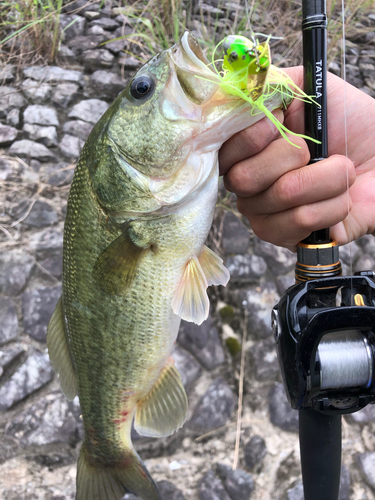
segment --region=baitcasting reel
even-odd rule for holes
[[[273,309],[272,322],[282,376],[290,405],[295,409],[311,408],[325,413],[338,414],[352,413],[375,401],[375,274],[371,271],[364,271],[352,276],[339,276],[308,281],[294,285],[288,289],[280,301]]]

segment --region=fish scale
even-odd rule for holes
[[[73,177],[68,203],[64,233],[63,278],[62,294],[48,326],[47,341],[50,358],[64,392],[69,399],[79,396],[85,434],[78,461],[76,500],[120,500],[128,491],[146,500],[160,500],[158,490],[131,442],[132,421],[138,432],[146,436],[160,437],[170,435],[184,424],[187,410],[187,396],[171,355],[181,319],[201,324],[209,315],[209,302],[206,290],[209,285],[225,285],[230,276],[221,259],[204,245],[213,220],[218,188],[218,148],[233,134],[260,119],[262,115],[253,116],[251,105],[221,91],[194,37],[186,32],[178,44],[154,58],[139,71],[94,127],[83,149]],[[271,110],[281,105],[283,96],[272,92],[268,105]]]
[[[186,262],[186,249],[191,250],[191,245],[186,242],[186,224],[179,225],[183,237],[178,241],[170,223],[167,227],[163,219],[155,222],[155,233],[161,232],[162,238],[159,251],[160,256],[150,253],[142,266],[131,290],[127,292],[126,297],[104,297],[102,292],[87,287],[87,283],[91,278],[91,271],[100,251],[110,244],[115,235],[108,233],[108,227],[99,207],[87,204],[90,199],[88,175],[85,165],[85,153],[77,168],[69,201],[69,210],[64,249],[64,283],[75,283],[75,291],[66,286],[66,303],[72,303],[78,298],[83,310],[87,304],[92,311],[100,302],[100,311],[95,318],[98,328],[91,322],[88,326],[86,315],[77,316],[77,310],[67,306],[66,313],[69,330],[75,330],[79,325],[86,324],[87,334],[70,338],[78,376],[82,382],[79,391],[82,413],[88,415],[84,421],[85,429],[105,429],[106,436],[111,435],[110,441],[123,446],[121,439],[113,439],[118,431],[112,420],[117,418],[121,403],[119,389],[126,387],[128,391],[137,393],[140,399],[150,391],[175,342],[180,321],[172,311],[171,303],[176,283],[176,267],[178,276]],[[73,242],[81,247],[82,239],[70,237],[86,233],[88,252],[78,251]],[[115,309],[115,301],[124,313],[113,317],[108,314],[108,308]],[[107,235],[96,254],[91,250],[103,234]],[[104,454],[112,456],[123,451],[111,450],[105,443]],[[170,260],[168,255],[163,255],[163,243],[169,252],[173,249],[174,259]],[[102,353],[124,353],[120,360],[116,354],[112,358]],[[106,392],[99,391],[101,379],[106,385]],[[142,284],[153,282],[153,287],[146,290]],[[112,409],[103,416],[99,408]],[[151,309],[152,324],[149,319],[147,309]],[[148,367],[142,373],[140,369],[143,365]],[[172,239],[173,244],[164,244]],[[86,210],[81,211],[83,202]],[[81,338],[90,340],[83,343]],[[167,328],[170,323],[174,328]],[[84,232],[88,226],[90,231]]]

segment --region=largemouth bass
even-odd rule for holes
[[[195,38],[187,31],[179,43],[155,57],[141,68],[125,90],[121,93],[95,126],[84,147],[75,171],[68,202],[64,234],[63,291],[49,325],[47,340],[49,354],[65,395],[71,400],[78,394],[82,412],[85,435],[78,462],[76,500],[120,500],[127,491],[147,500],[160,499],[157,488],[132,445],[130,434],[133,420],[136,431],[147,436],[168,436],[182,426],[186,418],[187,397],[171,355],[181,318],[200,324],[208,316],[209,302],[206,291],[209,285],[227,284],[229,274],[221,259],[204,245],[212,222],[218,189],[218,149],[229,137],[263,117],[251,115],[251,104],[221,90]],[[276,93],[267,102],[268,109],[281,106],[281,95]]]

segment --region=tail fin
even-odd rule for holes
[[[126,493],[131,493],[143,500],[162,500],[155,484],[139,456],[134,450],[129,448],[123,465],[111,466],[96,466],[91,464],[87,459],[87,454],[84,443],[81,448],[78,461],[77,478],[77,487],[76,500],[121,500]]]

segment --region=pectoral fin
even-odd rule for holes
[[[206,291],[208,284],[205,274],[197,257],[195,255],[186,265],[181,281],[175,293],[172,303],[173,312],[185,320],[193,322],[199,325],[208,317],[209,311],[209,300]]]
[[[63,312],[62,307],[62,301],[61,297],[58,301],[54,312],[49,323],[47,330],[47,343],[48,351],[51,363],[58,376],[61,387],[65,395],[69,400],[73,400],[77,393],[78,386],[77,383],[77,377],[73,365],[69,349],[68,340],[65,329]]]
[[[109,294],[117,294],[124,291],[132,283],[138,267],[143,256],[148,249],[144,247],[139,246],[133,242],[130,232],[130,227],[128,226],[121,235],[114,240],[99,256],[93,268],[93,278],[99,288]]]
[[[167,436],[171,434],[181,427],[185,421],[188,403],[186,393],[181,381],[181,377],[177,369],[172,365],[168,365],[163,370],[157,383],[144,399],[138,402],[134,424],[135,428],[140,434],[148,436],[157,437]]]
[[[207,280],[208,285],[221,285],[225,286],[228,282],[230,278],[229,270],[224,266],[223,261],[220,257],[205,245],[204,246],[202,253],[199,257],[199,261]]]

